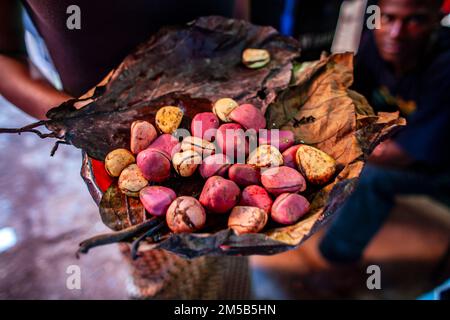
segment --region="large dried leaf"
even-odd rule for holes
[[[295,85],[281,93],[270,107],[267,117],[271,126],[293,131],[297,141],[312,145],[326,152],[335,158],[339,165],[343,166],[353,161],[363,154],[356,140],[354,133],[356,129],[356,106],[353,98],[347,91],[352,82],[353,71],[352,62],[352,55],[346,54],[338,54],[330,57],[326,57],[304,70],[308,75],[307,77],[300,75]]]
[[[226,227],[226,216],[209,217],[203,233],[172,235],[164,228],[157,228],[157,233],[152,236],[152,243],[141,246],[141,250],[161,248],[189,257],[204,255],[271,254],[294,248],[316,231],[333,215],[352,192],[367,156],[377,142],[403,123],[397,114],[375,115],[364,97],[349,89],[353,79],[353,60],[351,54],[340,54],[322,57],[317,61],[299,64],[293,60],[300,54],[297,40],[280,36],[273,28],[254,26],[246,22],[206,16],[183,28],[162,30],[141,46],[132,54],[98,86],[79,99],[72,100],[48,112],[49,121],[45,123],[53,134],[83,150],[91,157],[102,160],[109,151],[117,147],[128,148],[130,126],[133,120],[145,119],[153,122],[156,111],[163,105],[178,105],[185,109],[186,116],[182,126],[187,127],[194,114],[210,110],[213,101],[222,97],[231,97],[240,102],[251,102],[264,111],[270,127],[293,130],[297,141],[315,146],[333,156],[339,165],[336,177],[326,186],[309,186],[305,195],[312,203],[308,216],[292,226],[282,227],[271,222],[262,233],[238,236]],[[113,229],[119,229],[138,222],[141,211],[130,212],[130,206],[114,185],[103,195],[96,186],[89,163],[89,157],[85,156],[82,174],[94,199],[99,203],[102,220]],[[273,57],[268,66],[257,70],[246,69],[241,63],[241,51],[247,47],[267,48]],[[163,184],[170,187],[180,195],[198,196],[205,181],[197,175],[189,178],[181,178],[175,175]],[[85,244],[88,249],[96,244],[129,239],[142,235],[148,226],[144,223],[137,228],[129,227],[122,237],[103,236]]]
[[[358,177],[363,167],[365,159],[371,149],[367,145],[373,145],[379,137],[397,125],[401,125],[402,121],[397,114],[385,114],[375,115],[364,97],[347,88],[352,84],[352,56],[348,54],[325,57],[296,70],[290,87],[280,92],[267,111],[266,116],[272,127],[292,130],[298,142],[304,142],[315,146],[334,156],[339,164],[339,172],[331,183],[321,188],[310,186],[307,195],[311,202],[311,209],[307,216],[295,225],[283,227],[272,225],[263,233],[237,236],[229,229],[200,234],[162,235],[160,242],[142,246],[141,250],[161,248],[189,257],[193,257],[206,254],[216,255],[251,254],[272,254],[293,248],[301,243],[327,222],[327,221],[344,202],[354,189]]]
[[[275,98],[277,93],[288,85],[291,78],[292,60],[299,55],[299,47],[297,42],[290,38],[282,37],[272,27],[257,27],[246,22],[216,17],[208,17],[199,19],[186,28],[177,29],[167,28],[160,31],[125,59],[109,78],[106,85],[96,89],[94,95],[87,100],[89,104],[77,110],[80,101],[72,100],[55,109],[49,111],[48,116],[51,120],[46,125],[51,131],[58,132],[65,140],[87,152],[89,156],[102,160],[111,149],[129,146],[129,129],[132,122],[140,118],[153,122],[157,109],[164,105],[178,105],[185,110],[183,127],[187,126],[195,113],[211,110],[212,102],[222,97],[230,97],[240,102],[250,102],[264,110]],[[248,47],[266,48],[271,54],[271,61],[267,67],[254,70],[246,68],[241,62],[242,51]]]

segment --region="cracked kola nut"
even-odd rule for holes
[[[241,187],[245,187],[251,185],[255,185],[260,184],[260,173],[259,169],[252,165],[246,164],[233,164],[228,171],[229,178]]]
[[[228,221],[228,227],[234,230],[236,234],[257,233],[261,231],[267,223],[268,219],[268,214],[263,210],[259,208],[250,206],[235,206],[231,212]]]
[[[289,130],[282,130],[274,129],[272,130],[262,130],[259,132],[258,143],[260,145],[271,145],[277,148],[281,153],[293,145],[295,141],[295,137],[293,132]]]
[[[183,140],[181,144],[181,150],[184,151],[191,150],[201,155],[202,158],[205,158],[215,153],[215,145],[212,143],[206,140],[193,136],[188,136],[183,139]]]
[[[270,54],[268,51],[264,49],[260,49],[248,48],[243,51],[242,56],[242,60],[243,64],[249,68],[253,69],[260,68],[266,65],[270,62]]]
[[[154,216],[163,216],[165,215],[170,204],[174,201],[176,197],[176,193],[172,189],[162,186],[148,186],[140,190],[139,196],[141,202],[148,213]]]
[[[213,176],[208,179],[205,184],[201,193],[199,200],[202,205],[209,211],[213,213],[225,213],[232,209],[239,201],[240,191],[239,187],[232,181],[219,176]]]
[[[186,196],[182,196],[177,198],[172,202],[167,210],[166,219],[167,224],[170,229],[175,233],[186,233],[193,232],[199,230],[205,226],[206,220],[206,214],[204,209],[198,200],[192,197]]]
[[[122,171],[119,177],[118,184],[121,191],[125,194],[132,197],[139,197],[140,190],[147,186],[148,182],[137,165],[135,164],[131,164]]]
[[[162,134],[151,144],[149,148],[157,149],[158,150],[164,153],[168,158],[172,158],[173,155],[181,150],[181,145],[178,140],[177,138],[170,134]]]
[[[125,168],[136,161],[135,158],[131,152],[125,149],[120,148],[112,151],[108,153],[105,159],[105,169],[110,176],[114,177],[118,177]]]
[[[225,176],[228,170],[231,165],[231,161],[226,155],[222,154],[215,154],[204,158],[199,168],[200,175],[205,179],[214,176]]]
[[[217,130],[220,125],[218,117],[214,113],[210,112],[202,112],[204,113],[199,113],[195,115],[191,123],[191,132],[193,136],[198,137],[204,139],[208,141],[213,141],[216,135]]]
[[[244,206],[250,206],[257,207],[264,210],[265,212],[269,213],[272,206],[273,201],[268,193],[263,187],[256,185],[250,185],[243,189],[241,195],[241,199],[239,205]]]
[[[283,193],[276,198],[272,206],[271,212],[271,216],[272,220],[281,224],[290,225],[295,223],[309,211],[310,205],[307,199],[299,194],[291,193]]]
[[[216,101],[213,106],[213,112],[218,118],[224,122],[232,122],[232,121],[229,117],[230,113],[236,108],[238,107],[238,103],[232,99],[228,98],[223,98]]]
[[[242,104],[236,108],[229,114],[229,118],[233,121],[239,124],[246,129],[253,129],[257,131],[266,127],[266,120],[263,114],[260,109],[256,108],[253,104]]]
[[[196,152],[192,150],[188,150],[180,152],[174,154],[172,159],[172,163],[175,170],[180,176],[184,177],[188,177],[194,174],[197,168],[201,164],[202,160],[201,155]]]
[[[300,146],[301,145],[294,145],[296,146],[292,146],[287,149],[282,153],[284,165],[292,168],[297,169],[298,167],[296,161],[296,155],[297,151]]]
[[[141,120],[137,120],[132,123],[130,133],[130,149],[133,154],[137,154],[141,151],[147,148],[157,137],[157,133],[155,127],[150,123],[146,121]]]
[[[247,163],[255,166],[259,168],[266,168],[282,166],[283,164],[283,157],[278,149],[271,145],[262,145],[257,148],[249,155]]]
[[[167,106],[160,108],[157,112],[155,117],[155,121],[157,126],[161,131],[161,132],[171,134],[175,132],[178,128],[182,120],[183,116],[183,111],[179,107],[173,106]]]
[[[153,182],[161,182],[169,178],[171,169],[171,163],[169,159],[165,153],[157,149],[151,147],[140,152],[137,156],[137,165],[146,179]]]
[[[296,153],[296,161],[299,169],[305,176],[308,181],[313,184],[323,184],[327,182],[332,178],[335,173],[336,169],[336,161],[330,156],[324,152],[316,148],[306,145],[300,145]]]
[[[216,138],[216,142],[222,153],[227,155],[231,160],[231,158],[241,160],[242,158],[245,162],[245,158],[248,153],[249,145],[247,138],[243,129],[239,124],[235,123],[227,123],[220,126],[217,131]]]
[[[278,195],[282,193],[289,192],[293,193],[298,192],[304,191],[306,188],[306,183],[304,177],[296,170],[292,168],[284,166],[267,169],[263,172],[261,176],[261,180],[262,184],[267,191],[274,195]]]

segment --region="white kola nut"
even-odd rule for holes
[[[232,122],[232,121],[229,117],[229,115],[234,109],[238,107],[238,103],[232,99],[230,98],[223,98],[216,101],[213,106],[213,112],[218,118],[224,122]]]
[[[122,171],[119,177],[118,185],[121,191],[125,194],[132,197],[139,197],[139,191],[148,185],[148,182],[142,174],[142,173],[136,164],[131,164]]]
[[[257,148],[249,155],[247,163],[255,166],[261,168],[277,167],[283,165],[283,157],[279,150],[275,147],[271,145],[262,145]]]
[[[215,153],[215,145],[212,143],[206,140],[202,139],[198,137],[191,136],[187,136],[189,137],[184,138],[181,144],[181,150],[183,151],[192,150],[196,152],[202,156],[202,158],[205,158]]]
[[[270,54],[268,51],[264,49],[259,49],[249,48],[244,50],[242,56],[242,60],[243,64],[249,68],[254,69],[260,68],[266,65],[270,62]]]
[[[125,168],[131,164],[135,162],[135,158],[133,154],[129,151],[123,148],[119,148],[109,152],[105,159],[105,168],[108,174],[113,177],[118,177]]]
[[[201,155],[196,152],[192,150],[187,150],[181,152],[175,153],[172,159],[172,163],[174,168],[179,175],[184,177],[188,177],[193,175],[199,165],[201,164],[202,160]]]
[[[254,233],[258,233],[263,229],[266,224],[268,220],[268,216],[267,212],[262,209],[257,207],[247,206],[235,206],[232,210],[229,216],[228,223],[229,228],[233,229],[237,234]]]

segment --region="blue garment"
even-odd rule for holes
[[[365,247],[380,228],[385,221],[394,205],[395,195],[404,195],[419,194],[428,195],[442,202],[450,204],[450,171],[435,173],[389,169],[368,164],[364,167],[355,191],[338,211],[335,218],[320,245],[320,251],[327,260],[334,262],[351,262],[359,260]]]
[[[366,34],[362,41],[355,63],[355,78],[353,88],[365,96],[375,111],[400,111],[407,119],[408,124],[394,139],[402,148],[412,158],[423,165],[431,167],[450,167],[450,105],[450,28],[442,27],[438,32],[436,40],[421,58],[420,63],[415,69],[400,77],[396,76],[387,63],[379,56],[372,32]]]

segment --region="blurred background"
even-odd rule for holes
[[[53,141],[40,139],[34,135],[27,133],[20,136],[0,134],[0,299],[127,299],[131,281],[128,267],[115,244],[94,250],[77,260],[75,254],[79,241],[107,230],[100,219],[97,208],[90,196],[79,174],[81,163],[81,151],[70,146],[61,146],[54,157],[50,157]],[[314,258],[323,232],[319,232],[298,249],[271,257],[256,256],[250,257],[250,271],[252,283],[252,297],[263,299],[356,298],[361,299],[416,299],[444,282],[450,275],[449,248],[449,209],[427,198],[411,197],[402,199],[387,223],[371,243],[364,256],[364,263],[356,269],[338,268],[326,271],[317,265]],[[271,24],[285,34],[298,38],[304,49],[301,59],[308,60],[318,59],[323,50],[336,52],[357,51],[367,0],[343,1],[274,1],[258,0],[258,6],[251,6],[250,19],[257,24]],[[27,49],[32,60],[55,86],[62,87],[43,42],[28,16],[24,15]],[[0,127],[20,127],[36,121],[0,97]],[[367,276],[366,267],[372,264],[380,265],[382,290],[369,290],[366,284]],[[67,289],[68,268],[73,265],[79,266],[81,271],[81,290]],[[442,21],[449,24],[449,16]]]

